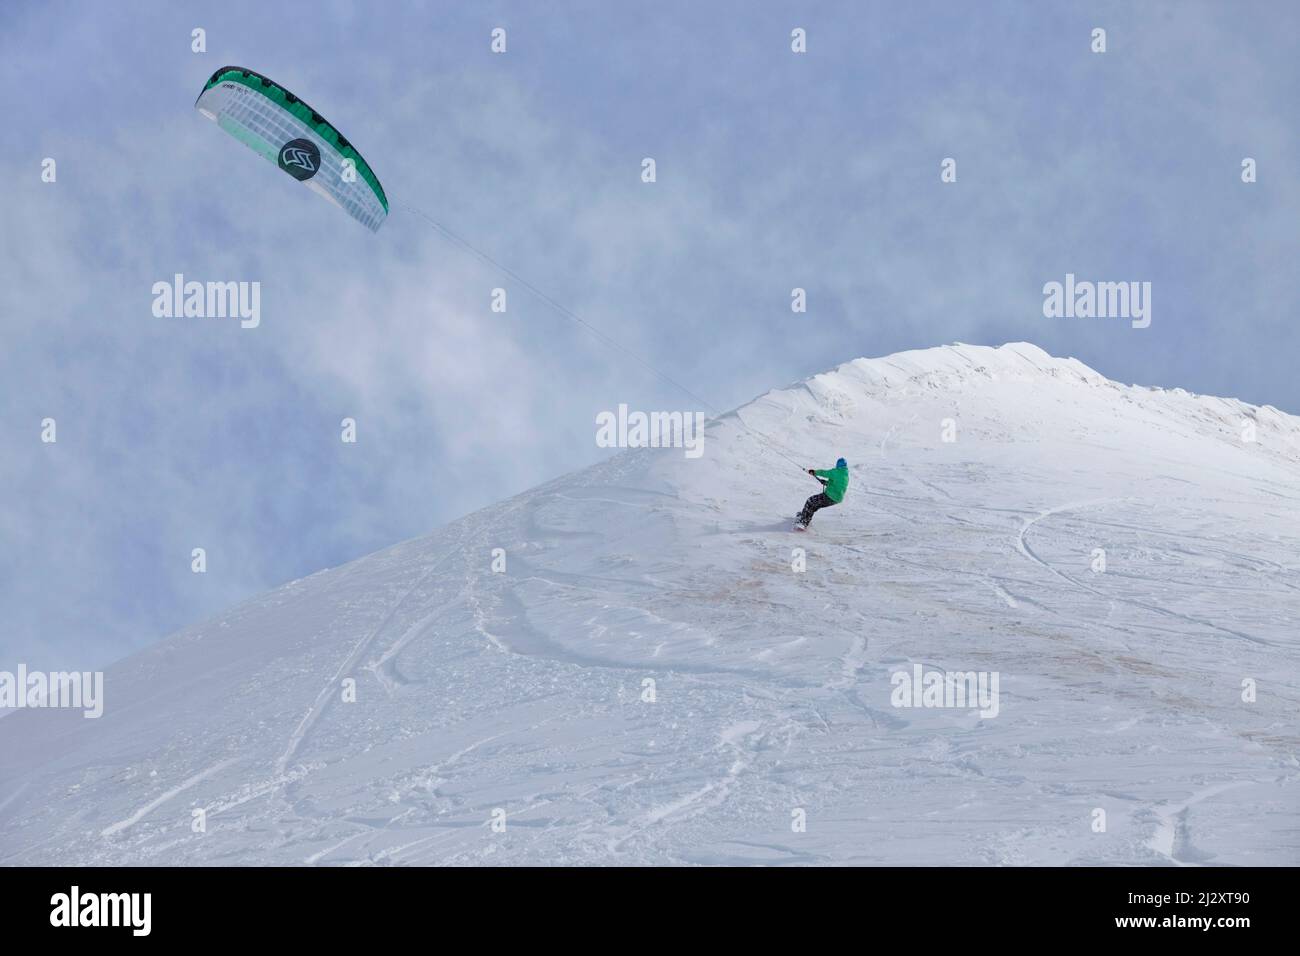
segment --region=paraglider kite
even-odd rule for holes
[[[335,204],[372,231],[377,231],[388,215],[388,199],[374,172],[348,140],[331,124],[291,92],[261,74],[236,66],[226,66],[213,73],[194,104],[201,114],[217,122],[221,128],[296,179]]]

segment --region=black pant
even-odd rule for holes
[[[799,523],[806,527],[810,522],[815,512],[823,508],[834,505],[838,503],[823,492],[808,498],[798,518]]]

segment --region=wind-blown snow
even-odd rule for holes
[[[103,718],[67,711],[23,711],[0,722],[0,862],[124,864],[1005,863],[1300,864],[1297,738],[1300,614],[1300,418],[1228,399],[1118,385],[1079,363],[1019,343],[995,349],[962,345],[857,361],[761,398],[709,424],[702,459],[672,449],[629,451],[390,549],[286,585],[124,661],[106,673]],[[999,713],[891,706],[891,673],[927,669],[998,672]],[[818,514],[809,535],[790,534],[791,517],[817,485],[781,455],[817,468],[845,455],[853,473],[846,503]],[[792,548],[806,548],[807,571],[792,571]],[[505,549],[506,572],[492,573],[492,549]],[[356,703],[342,701],[344,679],[356,679]],[[194,810],[206,811],[206,833],[191,829]],[[955,422],[956,442],[941,441],[945,418]],[[1093,571],[1094,549],[1105,549],[1106,571]]]

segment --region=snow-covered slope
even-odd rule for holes
[[[1078,363],[1020,343],[995,349],[962,345],[852,362],[711,422],[701,459],[673,450],[632,450],[383,552],[284,586],[111,668],[101,720],[66,711],[24,711],[0,722],[0,861],[7,863],[1032,863],[1300,863],[1297,714],[1300,703],[1300,418],[1226,399],[1119,385]],[[891,675],[914,668],[998,673],[998,712],[893,706]],[[809,535],[792,535],[790,517],[817,485],[788,460],[827,468],[842,454],[853,478],[845,504],[818,514]],[[192,831],[194,810],[206,811],[206,832]],[[343,700],[344,679],[355,678],[356,702]]]

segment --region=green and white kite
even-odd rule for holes
[[[195,104],[200,113],[297,180],[329,200],[372,231],[377,231],[388,215],[389,202],[377,178],[362,156],[336,128],[291,92],[258,73],[240,67],[226,66],[215,72],[204,87]]]

